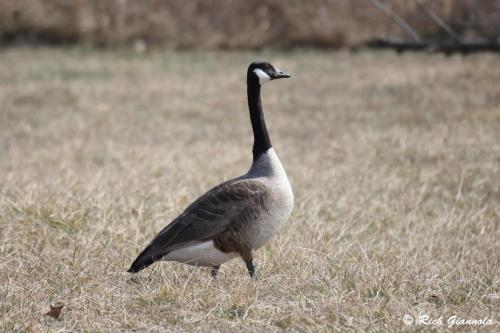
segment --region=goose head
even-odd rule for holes
[[[268,81],[285,78],[289,78],[290,75],[283,71],[275,67],[271,64],[267,62],[254,62],[248,67],[247,78],[247,82],[256,81],[261,85]]]

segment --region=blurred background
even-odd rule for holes
[[[496,0],[411,0],[407,1],[387,0],[311,0],[307,1],[281,0],[199,0],[181,1],[147,0],[141,1],[119,0],[22,0],[0,0],[0,40],[4,43],[47,43],[52,44],[83,43],[100,46],[133,45],[140,49],[153,45],[179,49],[253,49],[271,46],[276,47],[289,47],[304,46],[327,47],[356,46],[377,39],[388,37],[409,37],[414,43],[422,40],[445,41],[497,41],[500,34],[500,1]]]
[[[0,0],[0,279],[0,332],[235,332],[402,332],[404,315],[426,314],[433,318],[456,316],[467,319],[497,318],[500,313],[500,51],[500,0],[260,0],[21,0]],[[218,283],[213,283],[208,270],[162,262],[132,281],[123,274],[141,249],[194,199],[216,184],[246,172],[251,162],[252,133],[248,117],[245,74],[249,63],[263,58],[292,75],[291,79],[265,84],[262,99],[272,143],[285,167],[296,197],[293,215],[276,238],[256,254],[259,276],[256,283],[248,278],[243,263],[238,260],[223,265]],[[58,321],[45,315],[55,303],[65,305]],[[464,330],[499,331],[497,327],[456,327]]]

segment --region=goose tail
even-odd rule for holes
[[[127,272],[132,273],[137,273],[147,267],[154,263],[156,261],[160,259],[160,258],[154,256],[150,253],[152,248],[148,245],[134,261],[130,267],[127,271]]]

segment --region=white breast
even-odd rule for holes
[[[279,230],[281,226],[289,217],[292,211],[294,202],[294,197],[293,192],[285,171],[278,157],[273,148],[271,148],[260,156],[253,164],[249,172],[243,177],[252,178],[259,178],[270,190],[272,194],[272,199],[270,211],[262,215],[260,220],[257,224],[257,230],[254,241],[254,249],[258,249],[267,243]]]

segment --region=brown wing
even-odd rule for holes
[[[230,229],[234,229],[242,218],[248,223],[259,207],[263,208],[268,200],[269,193],[265,186],[259,181],[254,179],[235,179],[226,182],[212,189],[195,201],[179,216],[159,233],[133,263],[128,272],[136,272],[144,268],[172,251],[189,243],[212,239]]]

